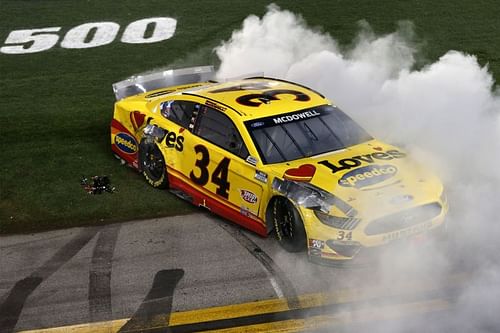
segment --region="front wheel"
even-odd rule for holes
[[[286,250],[290,252],[299,252],[305,250],[307,246],[306,241],[306,234],[303,223],[299,213],[292,203],[287,199],[282,197],[274,199],[272,206],[272,216],[276,237],[281,246]]]
[[[158,147],[155,143],[151,143],[143,140],[140,145],[139,149],[141,169],[143,174],[145,178],[151,186],[162,189],[168,187],[168,178],[166,172],[166,166],[165,161],[163,155]]]

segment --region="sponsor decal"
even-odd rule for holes
[[[323,249],[324,247],[325,242],[321,240],[314,239],[310,239],[308,240],[309,246],[310,248],[317,249]]]
[[[226,107],[221,106],[213,101],[207,100],[205,101],[205,105],[211,108],[218,110],[222,112],[224,112],[226,111]]]
[[[240,208],[240,214],[247,217],[251,218],[258,221],[259,219],[259,217],[251,212],[248,207],[242,206]]]
[[[379,152],[368,154],[355,156],[348,158],[342,159],[337,162],[333,163],[327,160],[320,161],[318,163],[330,169],[332,173],[335,173],[344,170],[348,170],[354,168],[360,167],[364,164],[372,164],[377,162],[377,160],[381,160],[385,161],[402,158],[406,157],[406,154],[398,150],[389,150],[385,152]]]
[[[123,152],[127,154],[134,154],[138,151],[137,144],[135,138],[128,134],[123,132],[120,132],[115,136],[114,141],[115,144],[118,149]]]
[[[146,136],[150,136],[155,138],[159,142],[164,141],[165,148],[175,148],[177,151],[182,152],[184,148],[184,138],[181,134],[184,130],[183,128],[179,128],[179,134],[157,126],[158,125],[152,125],[148,124],[144,129],[144,133]]]
[[[176,90],[169,89],[171,90],[162,90],[157,92],[151,93],[145,96],[147,98],[153,98],[169,94],[175,91]]]
[[[246,160],[246,162],[255,166],[257,164],[257,160],[256,158],[252,156],[248,156]]]
[[[310,182],[315,174],[316,168],[314,165],[310,164],[305,164],[298,167],[299,168],[294,168],[286,170],[283,176],[284,179],[293,181],[306,182]]]
[[[265,123],[261,121],[257,121],[259,122],[252,123],[251,126],[253,128],[257,128],[262,126],[266,124]]]
[[[315,110],[309,110],[311,111],[306,111],[301,113],[290,115],[279,117],[273,118],[274,123],[277,124],[281,124],[299,120],[311,118],[318,116],[322,115],[321,114]]]
[[[255,204],[258,200],[257,195],[252,192],[248,190],[243,189],[241,190],[240,191],[240,195],[243,200],[251,204]]]
[[[368,166],[362,167],[349,172],[344,175],[338,182],[338,184],[344,187],[350,187],[361,188],[367,186],[373,185],[379,183],[392,177],[396,174],[398,170],[395,166],[391,165],[370,165]]]
[[[268,179],[268,177],[267,173],[261,172],[263,171],[256,170],[255,176],[254,177],[255,179],[260,181],[264,183],[267,183]]]
[[[383,238],[383,242],[387,242],[400,239],[426,231],[432,227],[432,222],[428,222],[421,224],[405,229],[389,233],[384,235]]]
[[[184,147],[183,145],[184,143],[184,137],[181,135],[179,135],[172,131],[169,131],[165,130],[167,133],[165,137],[165,144],[167,148],[175,148],[177,151],[182,152]]]

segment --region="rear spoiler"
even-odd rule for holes
[[[117,101],[130,96],[135,95],[153,90],[179,85],[209,81],[215,79],[215,71],[213,66],[201,66],[195,67],[167,70],[132,76],[126,79],[113,84],[113,90]]]

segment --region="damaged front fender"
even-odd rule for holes
[[[276,178],[274,178],[272,184],[273,190],[286,197],[296,203],[296,204],[305,208],[323,212],[328,214],[334,205],[337,208],[349,217],[353,217],[358,214],[356,210],[346,202],[330,193],[323,190],[311,184],[307,183],[299,182]]]
[[[162,128],[156,125],[149,124],[143,129],[144,137],[158,141],[156,142],[161,142],[168,132]]]

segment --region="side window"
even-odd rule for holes
[[[248,151],[237,129],[232,122],[227,116],[220,112],[205,106],[202,106],[198,118],[194,133],[199,136],[232,153],[245,159],[248,155]]]
[[[185,128],[188,128],[194,111],[197,111],[200,107],[198,103],[193,102],[189,101],[167,101],[162,103],[160,107],[162,116],[166,118]]]

